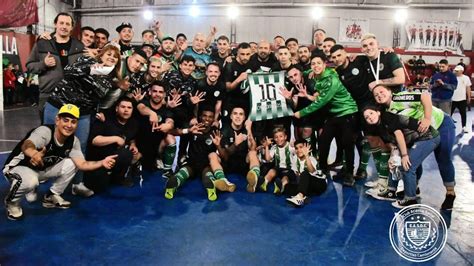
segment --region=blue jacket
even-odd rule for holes
[[[444,101],[450,101],[455,90],[457,86],[457,77],[452,72],[448,70],[449,71],[436,73],[432,76],[431,83],[431,88],[432,98],[433,100]],[[438,85],[435,81],[439,79],[441,79],[444,83],[444,85]]]

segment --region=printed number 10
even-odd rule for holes
[[[263,101],[272,100],[276,100],[276,96],[275,85],[273,84],[260,84],[259,86],[262,91],[262,99]],[[272,97],[271,95],[272,93]]]

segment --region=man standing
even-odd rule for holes
[[[228,63],[232,62],[231,51],[230,42],[228,37],[224,35],[222,35],[218,37],[217,42],[217,51],[211,54],[211,57],[212,61],[217,62],[222,70],[223,69],[224,69],[225,64]]]
[[[95,40],[95,33],[93,28],[89,26],[86,26],[81,28],[81,36],[80,40],[82,44],[83,44],[85,48],[92,48]]]
[[[247,114],[250,110],[250,99],[249,101],[248,91],[241,91],[241,83],[247,79],[248,74],[252,72],[252,67],[250,63],[251,51],[250,45],[244,42],[239,44],[237,48],[237,55],[235,59],[231,63],[226,65],[225,72],[226,87],[228,94],[227,100],[224,104],[224,115],[226,115],[226,110],[228,115],[234,106],[242,106]]]
[[[452,97],[452,101],[451,116],[453,115],[455,109],[458,108],[461,117],[462,125],[462,129],[464,133],[469,133],[468,129],[466,127],[466,111],[467,107],[470,103],[471,97],[471,81],[469,77],[463,74],[464,69],[461,65],[457,65],[454,70],[458,82],[457,87]]]
[[[8,158],[2,172],[11,184],[9,191],[5,199],[5,204],[8,218],[12,220],[18,220],[24,217],[20,202],[25,194],[28,201],[32,202],[37,200],[36,189],[41,181],[56,177],[51,187],[44,197],[42,203],[44,208],[57,208],[66,209],[70,207],[71,203],[62,198],[62,194],[78,170],[89,171],[101,168],[112,169],[115,164],[116,155],[109,156],[100,161],[86,161],[81,151],[79,140],[74,134],[78,124],[79,110],[75,105],[67,104],[60,109],[55,119],[55,125],[43,125],[31,131],[14,149]]]
[[[221,73],[218,63],[212,62],[207,65],[206,70],[206,78],[202,80],[198,81],[196,91],[192,94],[197,95],[200,93],[203,93],[202,102],[198,103],[198,108],[194,110],[195,112],[194,116],[197,117],[197,114],[201,112],[204,109],[210,110],[214,110],[215,117],[214,120],[214,125],[218,126],[222,107],[222,102],[225,96],[225,83],[220,79]]]
[[[322,29],[316,29],[313,35],[313,42],[314,48],[312,51],[312,58],[318,51],[322,51],[322,47],[324,40],[326,37],[326,32]]]
[[[380,51],[378,42],[375,35],[371,34],[366,34],[361,41],[362,51],[368,58],[370,60],[368,68],[366,70],[369,74],[369,89],[372,90],[377,84],[389,84],[394,92],[399,92],[405,81],[405,75],[401,61],[396,54],[392,53],[385,54]]]
[[[439,63],[440,72],[436,73],[432,76],[431,82],[431,86],[432,100],[433,106],[437,107],[444,111],[445,113],[450,114],[451,110],[451,103],[453,94],[458,82],[456,77],[449,69],[449,65],[447,59],[442,59]]]
[[[291,57],[291,61],[293,64],[297,64],[299,62],[298,51],[299,43],[298,45],[298,40],[295,38],[288,38],[285,43],[285,46],[289,49]]]
[[[299,61],[298,65],[303,69],[303,71],[309,70],[311,67],[310,56],[311,56],[309,48],[306,46],[300,46],[298,49]]]
[[[120,45],[120,49],[122,56],[123,57],[130,56],[133,51],[133,47],[131,44],[132,38],[133,40],[134,33],[132,25],[130,23],[122,22],[122,24],[117,27],[116,30],[118,32],[119,36],[119,40],[118,44]]]
[[[253,68],[252,70],[255,72],[259,70],[266,72],[269,72],[271,68],[277,61],[275,55],[272,53],[269,42],[265,40],[261,40],[258,44],[257,49],[257,53],[251,56],[250,63]]]
[[[39,39],[32,49],[26,64],[29,73],[34,74],[38,74],[40,92],[39,109],[42,110],[46,101],[50,95],[54,85],[62,79],[64,75],[63,71],[66,65],[74,63],[82,54],[84,47],[82,43],[71,37],[72,30],[74,25],[74,21],[71,15],[67,13],[59,13],[54,20],[55,29],[55,33],[52,39],[50,40]]]
[[[205,36],[201,33],[197,33],[194,37],[192,47],[188,47],[183,53],[183,55],[187,55],[192,56],[195,60],[195,68],[192,74],[192,77],[197,80],[205,78],[205,69],[207,64],[211,62],[211,57],[207,54],[206,49],[206,40]]]
[[[97,28],[95,31],[95,47],[99,49],[102,49],[109,41],[109,32],[103,28]]]

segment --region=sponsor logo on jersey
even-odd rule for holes
[[[396,102],[417,102],[421,101],[421,95],[419,94],[404,94],[400,95],[393,95],[392,100]]]

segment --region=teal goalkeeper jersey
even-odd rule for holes
[[[400,92],[392,95],[392,101],[389,106],[388,111],[392,113],[403,115],[420,120],[424,117],[424,108],[421,102],[421,93],[413,92]],[[443,121],[444,117],[444,112],[440,109],[433,106],[432,108],[431,125],[433,128],[438,129]]]

